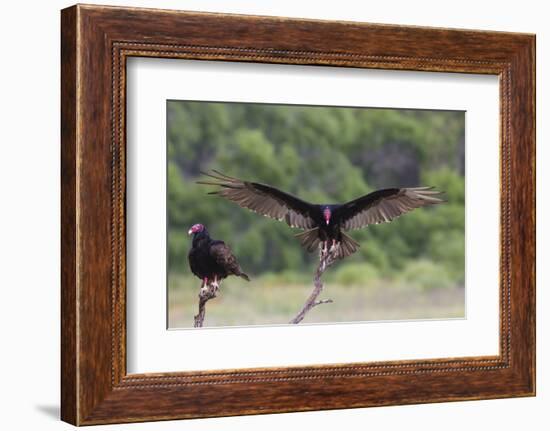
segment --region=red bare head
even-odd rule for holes
[[[188,231],[188,235],[190,235],[198,232],[202,232],[204,229],[204,225],[200,224],[194,224]]]
[[[327,225],[330,223],[331,213],[331,212],[330,208],[326,207],[323,211],[323,213],[324,219]]]

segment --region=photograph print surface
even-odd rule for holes
[[[167,101],[168,328],[330,323],[395,320],[464,318],[465,311],[465,112],[448,111],[184,101]]]

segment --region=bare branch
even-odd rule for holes
[[[209,283],[202,286],[199,295],[199,310],[198,314],[194,316],[194,328],[203,327],[204,322],[206,310],[206,303],[211,299],[215,298],[219,289],[218,285],[214,283]]]
[[[327,299],[325,300],[321,300],[317,301],[312,305],[316,306],[322,304],[326,304],[335,302],[331,299]]]
[[[336,262],[337,258],[337,254],[334,249],[334,252],[330,251],[325,253],[321,253],[319,264],[314,276],[314,288],[312,292],[301,310],[289,323],[294,324],[300,323],[311,309],[322,304],[333,303],[332,299],[320,300],[316,300],[321,293],[323,288],[323,284],[320,278],[323,274],[330,266]]]

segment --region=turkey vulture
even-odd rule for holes
[[[220,240],[214,240],[210,237],[208,232],[204,225],[200,224],[194,224],[188,231],[188,235],[193,235],[192,246],[188,255],[188,259],[191,270],[196,276],[202,280],[202,287],[209,284],[210,280],[218,287],[218,280],[224,279],[229,275],[235,275],[250,281],[249,277],[241,269],[229,246]]]
[[[269,185],[237,179],[213,170],[212,173],[201,173],[217,181],[197,181],[198,184],[219,186],[218,190],[208,193],[221,196],[259,214],[285,222],[293,228],[299,228],[306,231],[296,235],[305,249],[312,252],[322,244],[321,253],[326,254],[330,241],[330,251],[338,258],[343,258],[357,251],[359,244],[343,231],[362,228],[374,224],[391,221],[395,218],[416,208],[445,202],[438,197],[442,193],[430,187],[402,188],[390,188],[378,190],[343,204],[312,204]]]

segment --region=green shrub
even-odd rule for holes
[[[327,272],[326,278],[328,281],[344,285],[364,284],[380,278],[380,273],[374,266],[368,263],[349,263],[333,269],[331,273]]]
[[[431,256],[435,256],[445,267],[450,276],[459,283],[464,283],[465,275],[465,240],[463,231],[451,230],[445,232],[439,231],[434,233],[430,240],[428,249]]]
[[[447,288],[452,286],[453,284],[451,277],[444,267],[429,260],[422,259],[420,260],[410,261],[399,274],[397,278],[402,282],[409,284],[422,289]]]
[[[301,272],[289,270],[286,270],[278,272],[273,272],[265,273],[261,275],[261,282],[263,283],[268,286],[288,285],[299,284],[307,284],[311,283],[312,276],[308,272],[304,271]],[[257,282],[260,282],[258,279]]]

